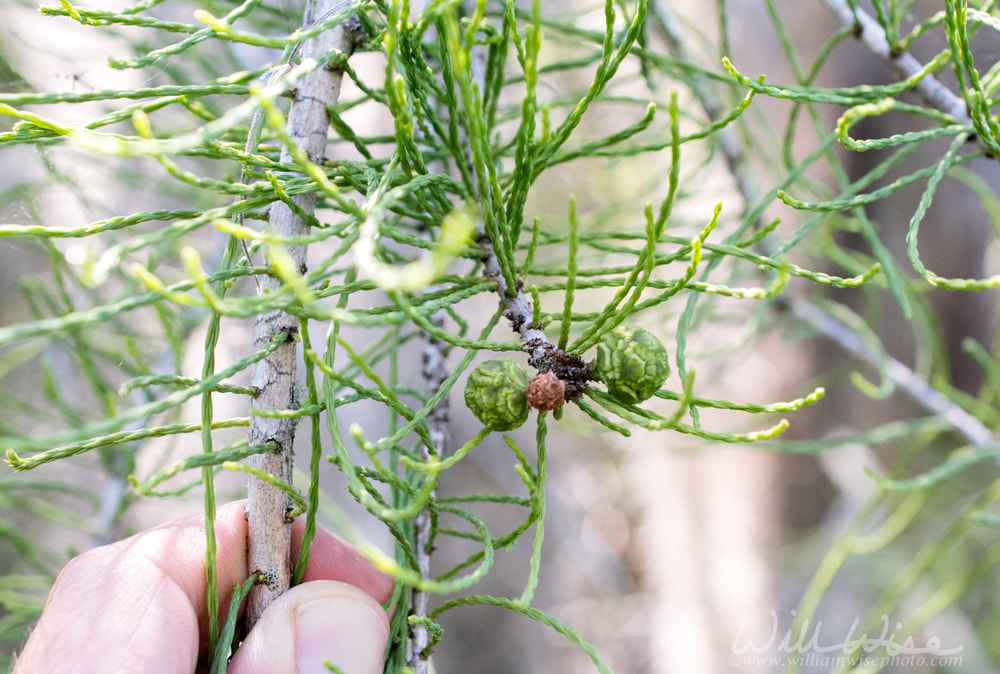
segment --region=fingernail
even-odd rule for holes
[[[356,599],[338,597],[314,600],[300,605],[296,610],[296,633],[295,656],[299,674],[329,674],[329,670],[324,665],[324,659],[337,666],[346,674],[378,674],[382,672],[384,652],[388,636],[383,617],[375,613],[375,608]]]

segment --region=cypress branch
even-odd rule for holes
[[[854,26],[857,36],[869,49],[873,54],[884,61],[899,74],[899,79],[906,79],[921,71],[925,67],[917,59],[907,52],[897,53],[894,47],[888,43],[885,32],[875,19],[862,9],[844,0],[822,0],[827,7],[838,16],[845,26]],[[914,88],[926,102],[962,123],[971,124],[971,119],[967,111],[965,102],[932,75],[928,74],[923,76]]]
[[[248,521],[248,569],[266,578],[267,583],[255,585],[250,591],[246,616],[246,630],[251,629],[268,605],[289,588],[291,579],[290,549],[291,523],[288,514],[293,504],[286,492],[251,476],[248,487],[247,517]],[[343,74],[341,70],[320,67],[305,75],[296,88],[287,123],[289,139],[314,163],[321,163],[325,153],[330,122],[327,107],[337,105]],[[287,339],[275,352],[255,365],[251,371],[251,381],[256,391],[251,408],[265,410],[287,409],[295,406],[295,380],[298,339]],[[252,457],[252,467],[291,485],[295,419],[253,416],[248,440],[252,446],[274,441],[275,450]],[[335,50],[348,55],[352,53],[358,24],[347,20],[329,31],[320,34],[303,43],[303,58],[307,59]],[[255,323],[254,344],[265,345],[281,332],[295,338],[298,333],[298,319],[291,314],[277,310],[259,315]],[[272,232],[281,237],[305,236],[309,233],[308,223],[284,201],[273,203],[269,217]],[[272,266],[276,256],[289,260],[294,271],[301,275],[306,272],[306,245],[285,245],[272,247]],[[304,23],[306,28],[335,10],[340,3],[335,0],[314,0],[307,5]],[[318,197],[314,191],[292,197],[294,203],[302,213],[312,215]],[[276,275],[268,275],[261,280],[261,294],[278,291],[282,283]],[[293,148],[284,147],[281,156],[282,164],[296,161]]]

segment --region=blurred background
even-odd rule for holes
[[[782,302],[742,302],[722,298],[691,338],[689,367],[697,371],[697,396],[763,404],[806,396],[818,385],[827,388],[823,402],[799,412],[760,418],[704,409],[704,426],[742,432],[759,429],[786,415],[792,427],[780,440],[754,445],[709,443],[675,433],[634,432],[630,439],[607,433],[571,412],[549,432],[549,511],[537,605],[595,644],[616,673],[786,672],[793,657],[776,644],[799,628],[794,617],[807,608],[817,611],[806,631],[824,645],[850,640],[871,620],[922,645],[936,637],[943,648],[961,647],[956,667],[895,660],[881,672],[998,672],[997,575],[991,555],[997,528],[983,524],[953,533],[996,476],[992,462],[922,492],[885,493],[863,472],[915,474],[936,466],[967,442],[899,388],[878,399],[858,389],[855,372],[877,385],[883,374],[819,333]],[[5,653],[18,650],[18,606],[27,616],[44,596],[45,584],[33,580],[60,567],[60,557],[202,509],[199,490],[171,499],[129,499],[125,475],[144,475],[201,447],[163,438],[146,442],[133,465],[115,466],[112,456],[59,463],[15,489],[10,474],[0,476],[0,568],[4,568]],[[993,353],[997,294],[921,289],[914,319],[906,319],[885,289],[830,289],[792,282],[789,297],[808,296],[849,309],[887,354],[978,416],[989,429],[996,418],[994,386],[969,346],[973,341]],[[0,92],[140,88],[184,80],[224,52],[221,68],[256,69],[274,57],[264,50],[206,48],[186,73],[174,67],[112,70],[105,61],[152,48],[130,44],[140,31],[85,28],[64,18],[42,17],[34,4],[0,0]],[[125,177],[117,160],[24,145],[0,147],[0,224],[80,225],[123,212],[208,207],[165,178],[155,162],[131,162]],[[842,23],[820,0],[660,2],[659,15],[673,17],[692,62],[718,73],[722,54],[750,78],[766,72],[768,83],[795,83],[797,74],[781,44],[788,39],[802,63],[811,63]],[[437,672],[589,672],[594,668],[585,655],[553,631],[498,609],[483,607],[444,615],[444,640],[434,659]],[[529,213],[553,227],[566,222],[568,194],[579,199],[582,230],[611,227],[642,212],[634,204],[663,197],[669,151],[622,159],[575,160],[546,173],[529,195]],[[966,164],[967,175],[943,183],[920,232],[925,262],[942,275],[977,278],[999,273],[995,160],[982,159]],[[23,409],[53,406],[68,421],[101,408],[100,396],[69,351],[33,341],[0,350],[0,435],[25,431],[12,421]],[[685,190],[670,227],[703,226],[716,201],[736,220],[747,204],[720,151],[684,145]],[[20,289],[53,284],[38,271],[50,264],[51,251],[16,239],[0,238],[0,326],[32,320],[31,300]],[[758,196],[775,187],[780,176],[767,145],[782,142],[792,103],[758,96],[739,129]],[[438,495],[518,492],[511,456],[497,433],[447,474]],[[343,535],[391,550],[391,536],[350,498],[335,466],[323,464],[323,521]],[[892,82],[894,74],[861,43],[847,38],[828,56],[816,82],[830,88]],[[838,257],[870,251],[870,244],[847,216],[829,224],[795,263],[839,274]],[[922,194],[919,185],[895,193],[865,210],[892,256],[905,262],[907,226]],[[523,589],[530,548],[527,541],[498,554],[496,567],[476,592],[515,597]],[[842,108],[828,106],[797,115],[793,153],[807,155],[818,141],[815,123],[832,130]],[[593,73],[584,69],[542,74],[538,97],[553,100],[586,86]],[[658,105],[677,92],[686,123],[706,118],[695,90],[655,74]],[[204,327],[193,314],[173,326],[188,349],[181,372],[198,377]],[[243,357],[253,323],[227,319],[218,353],[220,368]],[[608,101],[586,113],[582,136],[605,136],[631,108]],[[578,13],[581,28],[603,30],[603,3],[543,3],[547,17]],[[101,273],[91,238],[55,243],[79,273]],[[362,136],[392,133],[386,111],[358,108],[343,117]],[[627,61],[607,96],[648,96],[647,81],[636,62]],[[950,141],[926,142],[875,186],[934,162]],[[775,199],[762,213],[763,221],[782,218],[776,238],[795,232],[805,217]],[[867,175],[881,156],[835,150],[850,181]],[[556,32],[545,37],[542,60],[595,48]],[[140,312],[119,326],[142,344],[157,338],[156,317]],[[385,67],[380,53],[361,53],[350,60],[362,79],[379,82]],[[510,531],[523,515],[486,504],[479,512],[493,531]],[[436,549],[432,564],[444,570],[474,550],[448,538]],[[451,436],[460,443],[479,429],[453,394]],[[928,31],[910,50],[923,62],[948,46],[943,31]],[[670,337],[684,307],[683,299],[671,303],[646,326]],[[855,137],[887,137],[901,121],[887,114],[854,128]],[[1000,51],[996,33],[981,32],[973,46],[987,69]],[[169,1],[151,11],[158,19],[190,21],[193,4]],[[381,409],[359,405],[340,424],[375,428]],[[245,403],[237,396],[216,396],[217,417],[245,415]],[[244,476],[222,473],[220,500],[242,498]],[[57,108],[66,123],[94,117],[86,102]],[[801,672],[874,671],[822,662],[801,666]],[[941,9],[939,3],[908,4],[913,24]],[[295,25],[298,5],[271,6],[275,21]],[[462,313],[472,325],[482,325],[496,308],[485,304]],[[664,33],[649,30],[646,49],[672,54]],[[198,234],[203,251],[222,247],[221,232]],[[834,189],[835,175],[815,167],[809,179]],[[179,421],[198,422],[197,399],[179,411]],[[564,264],[563,257],[540,250],[537,266]],[[599,311],[607,296],[592,292],[579,300]],[[420,372],[401,373],[401,384],[421,388]],[[720,45],[719,8],[728,18],[728,42]],[[299,461],[307,461],[308,432],[299,431]],[[84,307],[94,298],[71,288],[72,300]],[[775,659],[752,658],[751,641]],[[509,340],[509,327],[500,325],[492,337]],[[530,446],[530,425],[514,434]],[[354,157],[348,143],[330,150]],[[505,104],[520,105],[513,88]],[[680,391],[675,372],[666,387]],[[359,94],[348,82],[344,98]]]

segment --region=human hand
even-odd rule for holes
[[[112,674],[136,672],[147,674],[188,674],[207,671],[207,627],[204,517],[193,517],[154,528],[108,546],[95,548],[71,560],[58,576],[39,621],[14,667],[14,674]],[[228,674],[307,674],[330,671],[322,664],[325,658],[348,674],[380,674],[389,631],[388,618],[381,606],[393,593],[393,580],[374,569],[362,555],[331,533],[317,529],[303,583],[290,589],[267,608],[229,664]],[[229,603],[233,585],[247,578],[246,557],[247,526],[241,501],[219,508],[216,521],[218,581],[222,611]],[[293,526],[292,544],[293,560],[298,557],[304,522],[299,519]]]

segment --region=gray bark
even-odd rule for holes
[[[248,488],[248,567],[251,573],[263,574],[268,582],[254,586],[249,595],[246,617],[247,630],[251,629],[269,604],[289,588],[291,577],[290,549],[291,521],[286,517],[291,507],[290,499],[280,490],[252,476]],[[296,88],[287,122],[288,133],[293,141],[313,162],[320,163],[324,158],[329,124],[327,106],[335,104],[339,97],[342,79],[342,71],[321,67],[307,74]],[[254,365],[251,374],[252,384],[258,392],[252,402],[252,408],[264,410],[291,409],[294,405],[298,339],[287,339],[273,354]],[[272,441],[277,444],[276,450],[252,457],[252,466],[292,484],[294,420],[253,416],[251,420],[249,439],[251,445]],[[356,25],[346,22],[305,42],[302,49],[303,60],[335,49],[349,54],[353,47]],[[298,322],[295,317],[280,310],[258,316],[255,326],[254,349],[260,349],[281,332],[297,338]],[[271,231],[282,237],[308,235],[308,224],[296,215],[286,203],[273,203],[269,216]],[[308,3],[304,25],[309,26],[343,4],[336,0],[315,0]],[[290,256],[300,273],[306,273],[306,245],[282,245],[281,249]],[[317,198],[316,192],[293,197],[293,201],[308,215],[314,211]],[[275,292],[282,283],[273,276],[266,276],[261,283],[261,292]],[[286,147],[280,156],[283,163],[293,161],[292,153]]]

